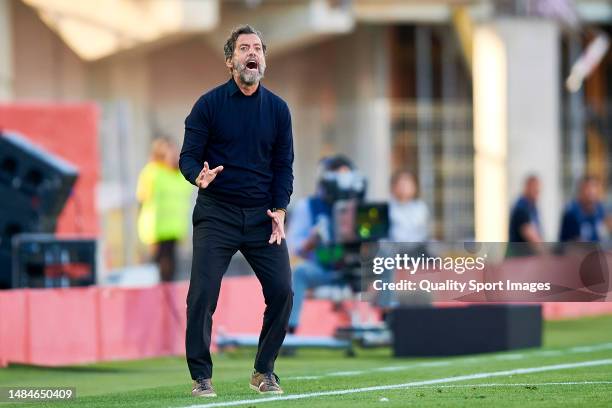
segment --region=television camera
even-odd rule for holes
[[[352,292],[361,292],[361,262],[377,249],[376,242],[388,236],[389,228],[389,217],[388,204],[383,202],[365,202],[367,183],[366,178],[355,169],[343,172],[333,171],[324,171],[319,180],[320,196],[331,207],[331,217],[320,216],[316,221],[316,226],[321,240],[315,251],[315,259],[321,265],[340,274],[342,280],[350,285]]]

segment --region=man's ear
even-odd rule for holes
[[[226,67],[230,69],[230,71],[233,67],[233,65],[231,59],[226,59],[225,62]]]

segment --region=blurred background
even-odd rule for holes
[[[449,242],[471,240],[499,242],[508,241],[509,214],[527,176],[535,173],[541,182],[539,205],[543,241],[557,241],[563,208],[576,193],[576,184],[587,173],[600,180],[603,205],[612,203],[611,177],[612,131],[612,54],[608,49],[612,25],[612,4],[605,0],[117,0],[96,1],[46,0],[0,0],[0,131],[14,132],[75,167],[61,170],[75,187],[64,192],[65,205],[56,210],[57,224],[51,227],[61,236],[91,239],[96,247],[97,284],[154,284],[158,273],[151,266],[151,250],[139,239],[136,227],[139,209],[137,189],[139,174],[150,158],[152,141],[161,136],[181,147],[184,120],[199,95],[229,79],[223,61],[223,44],[233,27],[247,22],[262,32],[268,47],[265,86],[283,97],[292,110],[295,151],[293,204],[313,193],[317,182],[317,166],[321,157],[338,153],[349,157],[368,180],[367,199],[383,201],[390,199],[389,179],[396,170],[409,170],[415,176],[420,196],[430,211],[431,239]],[[188,232],[178,246],[176,280],[188,280],[192,246]],[[227,275],[252,273],[238,255]],[[5,241],[24,228],[5,228]],[[11,201],[8,192],[1,201]]]
[[[151,140],[164,135],[181,145],[184,119],[198,96],[227,79],[221,48],[232,27],[247,22],[262,31],[269,49],[265,85],[286,99],[292,110],[296,154],[294,203],[314,190],[316,165],[321,156],[344,152],[369,176],[369,197],[382,200],[389,197],[388,180],[394,170],[407,167],[416,174],[422,197],[432,211],[434,237],[445,240],[477,239],[494,241],[507,239],[507,213],[527,173],[537,173],[543,181],[542,215],[547,240],[556,240],[562,204],[572,196],[576,180],[588,171],[610,184],[612,57],[609,52],[591,66],[577,90],[569,91],[565,84],[575,62],[600,32],[611,32],[612,7],[608,1],[492,0],[488,1],[344,0],[273,1],[267,0],[109,0],[102,2],[55,0],[1,0],[0,5],[0,96],[5,104],[40,102],[59,105],[78,102],[94,103],[98,169],[95,176],[95,221],[102,251],[101,279],[107,271],[145,261],[135,229],[137,204],[135,192],[138,174],[149,156]],[[181,251],[181,277],[187,274],[188,244]],[[493,224],[478,217],[500,220]]]

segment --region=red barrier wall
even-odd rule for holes
[[[0,367],[10,362],[52,366],[120,359],[134,359],[165,355],[184,355],[187,281],[144,288],[131,289],[104,287],[57,289],[27,289],[0,291]],[[259,283],[254,276],[227,278],[223,280],[217,311],[214,316],[213,345],[219,329],[229,333],[246,333],[257,334],[261,328],[264,303]],[[303,312],[300,334],[315,335],[331,335],[338,325],[345,322],[339,314],[333,312],[331,302],[322,300],[307,300]],[[612,303],[548,303],[543,305],[545,318],[560,318],[612,313]],[[359,304],[360,309],[368,314],[374,312],[367,304]]]
[[[186,320],[186,309],[187,281],[144,288],[129,288],[99,287],[56,289],[27,289],[0,291],[0,367],[10,362],[52,366],[118,359],[133,359],[166,355],[180,355],[184,353],[184,336]],[[259,283],[254,276],[224,278],[216,313],[214,317],[213,344],[220,329],[230,333],[259,333],[265,306]],[[331,335],[338,324],[342,323],[341,317],[332,312],[332,305],[329,301],[313,300],[306,303],[303,312],[303,326],[300,333],[314,335]]]
[[[9,362],[28,361],[29,357],[27,353],[28,346],[27,341],[29,337],[28,331],[30,324],[26,324],[29,313],[27,309],[26,292],[24,291],[14,290],[16,291],[0,291],[0,366],[6,365]]]
[[[99,176],[99,163],[97,130],[98,110],[95,104],[91,103],[59,104],[33,103],[20,103],[16,104],[0,104],[0,129],[4,131],[15,131],[42,148],[55,154],[77,166],[79,170],[79,176],[73,191],[73,196],[69,198],[58,220],[58,234],[71,235],[79,234],[90,237],[98,235],[98,221],[95,208],[95,189]]]

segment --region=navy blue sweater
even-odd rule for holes
[[[282,99],[268,90],[260,83],[256,92],[249,96],[243,95],[232,77],[228,82],[213,89],[198,99],[185,121],[185,134],[179,162],[180,169],[185,178],[194,185],[196,178],[203,167],[203,162],[207,161],[211,169],[223,164],[224,168],[206,189],[199,189],[199,195],[208,195],[221,201],[244,207],[251,207],[268,205],[272,208],[287,208],[293,188],[293,177],[292,164],[294,159],[291,120],[288,106]]]

